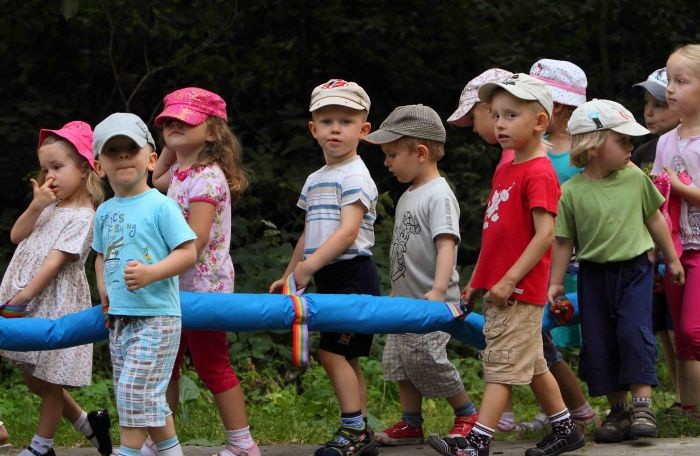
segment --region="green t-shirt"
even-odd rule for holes
[[[624,261],[631,259],[652,248],[653,241],[644,223],[660,206],[664,199],[647,176],[635,166],[629,166],[622,170],[615,171],[605,179],[595,180],[580,174],[574,176],[562,186],[562,192],[556,221],[555,236],[573,239],[578,259],[600,263]]]

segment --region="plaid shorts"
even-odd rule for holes
[[[120,427],[163,427],[166,423],[166,418],[172,413],[166,401],[166,394],[179,344],[181,329],[181,317],[158,316],[156,317],[115,317],[113,327],[110,331],[110,352],[113,368],[113,376]]]
[[[408,381],[425,397],[449,398],[463,392],[465,387],[457,370],[447,357],[446,347],[451,335],[444,332],[437,331],[425,334],[389,334],[386,339],[382,362],[385,381]]]

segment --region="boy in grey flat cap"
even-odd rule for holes
[[[445,179],[439,173],[438,162],[444,154],[445,130],[438,114],[430,107],[418,104],[397,107],[381,125],[379,129],[367,136],[366,141],[380,146],[385,154],[384,164],[399,182],[412,184],[410,188],[401,196],[396,207],[394,232],[390,252],[392,295],[449,302],[458,306],[459,298],[459,276],[456,270],[456,253],[459,240],[459,207],[455,196]],[[421,404],[423,397],[445,397],[455,411],[455,422],[448,436],[463,437],[468,434],[477,418],[476,408],[465,391],[460,375],[452,363],[447,358],[446,347],[451,335],[437,331],[426,334],[391,334],[387,336],[383,357],[384,378],[388,381],[399,381],[402,420],[375,435],[375,439],[385,445],[415,444],[423,441]]]

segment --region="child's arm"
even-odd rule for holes
[[[170,175],[169,171],[171,166],[177,161],[175,152],[166,146],[164,146],[158,158],[152,176],[152,180],[153,186],[161,192],[166,193],[169,187],[170,179]]]
[[[700,188],[693,187],[682,182],[675,171],[668,167],[664,167],[664,169],[668,174],[670,178],[671,190],[672,194],[677,196],[696,206],[700,206]]]
[[[555,299],[565,293],[564,284],[565,276],[571,256],[573,251],[574,243],[572,239],[563,237],[555,237],[553,246],[551,268],[549,286],[547,296],[548,301],[550,305],[554,305]]]
[[[454,236],[450,234],[441,234],[436,237],[434,241],[437,249],[436,266],[434,276],[433,288],[424,295],[425,299],[437,301],[444,301],[454,267],[455,255],[455,250],[456,240]]]
[[[303,261],[303,257],[304,239],[305,235],[303,232],[296,244],[294,250],[287,267],[281,278],[272,283],[269,288],[269,293],[279,293],[284,285],[288,276],[293,272],[296,266],[299,262]]]
[[[102,253],[97,252],[94,265],[95,270],[96,282],[98,292],[104,313],[105,325],[108,329],[112,327],[110,320],[108,319],[109,299],[104,282],[104,257]]]
[[[39,269],[39,270],[25,287],[18,293],[10,299],[9,304],[16,305],[23,305],[27,303],[37,296],[56,277],[64,265],[77,259],[77,255],[58,250],[51,250]]]
[[[328,264],[342,254],[356,239],[360,229],[360,225],[367,209],[359,200],[354,203],[342,206],[340,216],[340,226],[314,253],[304,260],[297,263],[294,269],[294,278],[296,283],[299,288],[305,287],[310,281],[313,274]]]
[[[196,263],[197,255],[194,240],[184,242],[177,247],[166,257],[162,260],[154,264],[149,265],[134,261],[128,263],[124,270],[124,278],[128,291],[134,291],[144,287],[151,283],[181,274]]]
[[[33,190],[33,198],[28,207],[20,216],[16,221],[12,228],[10,235],[11,242],[18,244],[23,240],[30,235],[39,216],[44,209],[56,201],[56,197],[50,187],[54,181],[54,177],[49,177],[41,187],[35,179],[31,179]]]
[[[652,215],[645,220],[645,224],[657,247],[659,247],[664,254],[667,262],[668,272],[671,276],[674,283],[681,285],[685,284],[684,275],[684,271],[677,254],[666,221],[658,209]]]
[[[190,227],[195,233],[197,237],[194,241],[196,250],[197,258],[199,258],[199,256],[209,241],[211,229],[214,219],[216,206],[210,203],[198,201],[196,202],[191,202],[189,209],[189,218],[188,223]]]
[[[535,233],[533,237],[523,252],[518,259],[509,269],[501,280],[492,287],[484,298],[484,303],[504,306],[508,304],[508,300],[514,291],[517,284],[541,259],[547,250],[552,244],[554,237],[554,230],[555,220],[554,215],[546,211],[544,208],[536,207],[532,211]]]

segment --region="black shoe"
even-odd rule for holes
[[[553,432],[536,444],[536,447],[526,450],[525,456],[555,456],[581,448],[585,445],[585,440],[582,432],[576,425],[566,434],[558,434]]]
[[[30,446],[29,445],[26,449],[36,456],[56,456],[56,454],[53,448],[50,448],[48,452],[42,454],[37,451]]]
[[[366,426],[362,429],[357,429],[341,426],[336,432],[335,438],[325,443],[325,445],[315,451],[314,456],[353,456],[358,455],[375,456],[379,453],[377,449],[379,442],[372,439],[371,431]]]
[[[96,438],[98,445],[98,451],[103,456],[107,456],[111,455],[113,449],[110,430],[110,418],[107,410],[100,410],[96,411],[88,412],[87,419],[92,429],[93,434],[86,437],[89,439]]]
[[[444,456],[489,456],[489,445],[473,445],[464,438],[460,437],[454,438],[447,437],[443,439],[435,435],[431,435],[427,440],[427,442],[431,447]]]
[[[630,425],[630,416],[628,408],[613,407],[601,426],[595,430],[594,435],[595,442],[606,443],[614,443],[623,441],[628,432]]]

